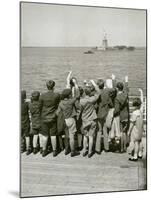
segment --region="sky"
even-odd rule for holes
[[[60,47],[101,46],[103,37],[106,31],[109,46],[121,45],[134,46],[146,46],[146,14],[145,10],[118,9],[114,8],[87,7],[63,5],[44,4],[30,3],[21,3],[21,46],[37,46]]]

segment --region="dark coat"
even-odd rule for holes
[[[32,128],[35,129],[39,129],[40,128],[41,120],[40,121],[41,117],[41,105],[39,101],[34,101],[29,104],[29,108],[31,115]]]
[[[28,129],[30,126],[29,114],[29,110],[28,103],[23,101],[22,103],[21,101],[21,128],[24,129]]]
[[[109,94],[110,90],[108,89],[104,89],[102,90],[101,90],[99,98],[97,102],[98,104],[98,111],[97,113],[99,120],[104,121],[105,121],[108,113],[109,109],[113,107],[113,104],[110,96],[110,92]]]
[[[57,110],[60,99],[60,95],[57,93],[52,92],[54,91],[49,91],[45,93],[40,96],[41,113],[41,118],[42,122],[51,122],[56,120],[56,110]]]

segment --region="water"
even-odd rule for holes
[[[110,77],[112,73],[116,75],[117,79],[122,80],[126,74],[129,76],[129,87],[135,87],[134,92],[136,92],[136,88],[141,88],[146,92],[146,53],[145,49],[137,49],[133,51],[116,51],[96,52],[93,54],[84,54],[83,52],[88,50],[90,48],[57,48],[53,47],[49,48],[44,47],[28,48],[21,48],[21,89],[26,89],[28,97],[33,90],[38,90],[43,93],[46,89],[45,82],[49,79],[53,79],[56,83],[56,91],[60,91],[65,88],[66,82],[66,78],[68,71],[72,69],[73,73],[73,76],[77,77],[79,85],[82,85],[83,79],[94,79],[101,78],[105,79]]]

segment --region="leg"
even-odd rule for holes
[[[93,152],[93,140],[94,142],[93,136],[89,136],[89,154],[90,156]]]
[[[43,143],[43,137],[41,133],[39,133],[39,137],[40,149],[40,153],[42,153]]]
[[[26,144],[26,152],[27,150],[26,155],[29,155],[31,153],[30,144],[30,136],[26,136],[25,138]]]
[[[83,150],[84,148],[83,156],[86,156],[88,153],[87,149],[88,143],[88,138],[85,134],[83,140]]]
[[[99,122],[98,121],[99,131],[97,133],[96,138],[95,151],[100,154],[101,152],[101,138],[103,130],[102,129],[102,124]]]
[[[56,136],[51,136],[51,142],[53,151],[53,155],[54,157],[57,156],[57,143]]]
[[[104,149],[105,151],[109,151],[109,147],[108,134],[106,125],[104,122],[103,129],[104,143]]]
[[[38,134],[37,134],[33,136],[33,152],[35,155],[38,151]]]
[[[138,159],[139,145],[139,141],[135,141],[134,146],[134,159],[137,160]]]
[[[63,147],[63,143],[62,136],[58,136],[59,146],[59,148],[62,152],[64,148]]]

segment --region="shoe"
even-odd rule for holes
[[[68,149],[65,150],[65,155],[68,155],[71,151]]]
[[[91,158],[92,157],[94,153],[92,151],[89,155],[88,153],[88,158]]]
[[[105,150],[104,148],[104,150],[107,154],[109,151],[110,150]]]
[[[32,153],[32,151],[33,150],[29,149],[26,151],[26,155],[28,155]]]
[[[139,159],[142,159],[143,156],[138,156]]]
[[[83,157],[85,157],[88,153],[88,151],[84,151],[86,152],[83,152]]]
[[[42,157],[44,157],[48,154],[47,150],[43,150],[42,153]]]
[[[41,146],[40,150],[40,154],[42,154],[43,150]]]
[[[75,152],[71,152],[71,157],[72,157],[80,155],[80,152],[74,151]]]
[[[33,154],[37,154],[38,153],[38,149],[36,148],[33,149]]]
[[[133,158],[129,158],[129,161],[133,161],[135,162],[139,159]]]
[[[55,157],[59,154],[58,153],[57,150],[53,151],[53,157]]]
[[[101,155],[101,152],[95,151],[95,153],[98,153],[96,154]]]

